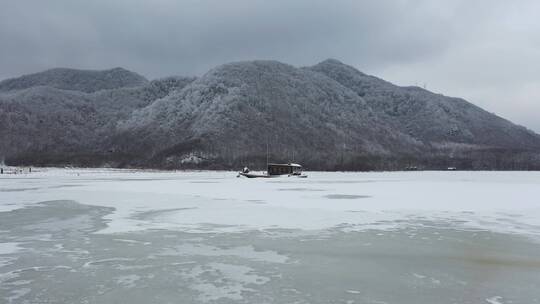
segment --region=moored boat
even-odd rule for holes
[[[249,168],[245,167],[242,171],[238,173],[238,176],[243,176],[249,178],[270,178],[283,176],[287,176],[291,177],[291,176],[304,178],[308,176],[303,174],[302,173],[302,166],[298,164],[293,163],[281,164],[273,163],[267,164],[267,171],[260,174],[252,173],[250,172]]]

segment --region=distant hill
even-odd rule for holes
[[[83,164],[102,165],[108,158],[110,149],[103,143],[115,133],[118,121],[129,118],[132,112],[136,109],[144,107],[193,81],[193,77],[171,77],[143,83],[141,86],[104,90],[88,93],[71,88],[64,90],[49,86],[38,86],[20,90],[13,90],[6,93],[0,92],[0,159],[4,156],[8,162],[11,158],[16,163],[61,165],[70,164]]]
[[[0,82],[0,91],[9,91],[25,89],[38,86],[47,86],[67,90],[79,91],[89,93],[109,89],[117,89],[125,87],[136,87],[148,83],[148,80],[142,76],[121,68],[100,71],[96,70],[81,70],[62,68],[55,68],[38,73],[22,76],[17,78],[9,79]]]
[[[174,77],[151,81],[127,70],[87,71],[56,69],[0,82],[0,157],[13,164],[113,166],[128,166],[167,168],[234,168],[244,165],[260,167],[265,163],[267,148],[273,161],[297,161],[312,169],[331,170],[353,170],[402,169],[409,166],[431,169],[454,167],[465,169],[540,169],[540,135],[485,111],[462,99],[443,96],[417,87],[400,87],[361,72],[336,60],[330,59],[311,67],[299,68],[274,61],[253,61],[224,64],[211,70],[200,78]]]
[[[135,112],[130,119],[120,124],[119,142],[125,141],[124,151],[132,151],[141,146],[149,158],[167,159],[167,165],[180,166],[185,156],[177,147],[184,152],[186,142],[192,142],[189,153],[195,152],[203,158],[221,158],[220,162],[232,165],[239,159],[250,160],[265,157],[267,141],[271,147],[271,153],[278,159],[292,158],[294,154],[305,162],[317,162],[321,160],[334,162],[336,151],[354,151],[359,155],[386,155],[419,151],[421,144],[410,137],[395,130],[373,112],[363,99],[349,89],[321,74],[273,61],[253,61],[228,64],[215,68],[183,89]]]
[[[480,146],[528,149],[540,149],[539,136],[533,132],[486,111],[460,98],[447,97],[418,87],[399,87],[383,80],[363,73],[336,60],[329,59],[308,69],[322,73],[354,91],[368,103],[372,110],[403,132],[423,142],[439,146],[450,143],[460,143]]]

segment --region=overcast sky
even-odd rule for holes
[[[540,132],[540,1],[452,0],[339,1],[297,0],[157,0],[149,1],[127,0],[99,0],[87,1],[65,0],[0,0],[0,79],[22,75],[54,67],[100,69],[120,66],[137,72],[149,78],[173,75],[200,75],[216,65],[232,61],[258,59],[274,59],[298,66],[312,65],[327,58],[335,58],[360,70],[401,85],[419,85],[438,93],[462,97],[492,112]]]

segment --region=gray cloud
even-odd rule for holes
[[[314,64],[331,56],[365,71],[401,85],[427,84],[428,89],[448,95],[463,97],[489,110],[540,132],[540,120],[536,117],[540,110],[540,24],[536,15],[540,8],[540,4],[534,0],[512,1],[468,0],[438,1],[425,0],[365,1],[348,0],[336,1],[308,0],[185,0],[181,1],[165,0],[105,0],[87,1],[57,0],[41,1],[20,0],[16,1],[0,0],[0,79],[16,76],[58,66],[96,69],[122,66],[152,78],[170,75],[199,75],[219,64],[231,61],[255,59],[274,59],[300,66]]]

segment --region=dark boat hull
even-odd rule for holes
[[[277,175],[258,174],[247,173],[240,172],[239,175],[242,176],[249,178],[270,178],[277,177]]]

